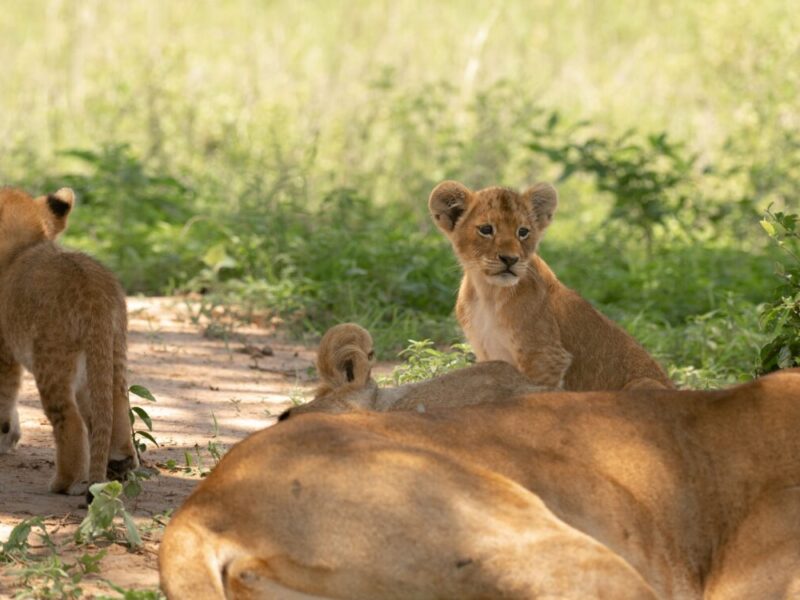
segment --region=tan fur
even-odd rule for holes
[[[15,447],[20,437],[16,398],[23,366],[34,375],[44,410],[53,427],[56,450],[56,472],[49,489],[57,493],[84,494],[91,483],[106,480],[107,469],[118,475],[137,464],[131,438],[126,381],[126,310],[124,293],[114,276],[95,260],[81,253],[63,251],[54,241],[66,225],[68,215],[74,204],[74,193],[66,188],[48,196],[34,198],[19,190],[4,187],[0,191],[0,452],[7,452]]]
[[[800,588],[800,437],[800,370],[791,370],[723,391],[643,390],[583,393],[549,392],[449,410],[294,416],[237,444],[185,503],[167,528],[159,556],[162,584],[169,598],[224,598],[274,598],[276,589],[329,598],[673,598],[678,599],[789,598]]]
[[[352,323],[345,323],[329,329],[322,338],[318,351],[316,364],[321,383],[316,393],[317,397],[323,396],[336,389],[345,390],[349,388],[358,389],[363,387],[369,382],[371,369],[374,364],[374,348],[371,336],[364,328]]]
[[[448,181],[436,187],[429,198],[429,208],[435,222],[451,242],[464,271],[456,307],[457,317],[479,360],[504,360],[513,364],[537,384],[579,391],[674,387],[661,367],[631,336],[596,310],[575,292],[562,284],[537,253],[537,247],[557,208],[557,192],[550,184],[539,184],[522,193],[497,186],[474,192],[456,182]],[[491,226],[491,235],[481,234],[479,227]],[[526,228],[529,232],[523,240],[519,228]]]
[[[356,410],[391,411],[400,410],[415,410],[422,412],[430,408],[466,406],[548,389],[534,384],[511,365],[501,361],[491,361],[468,367],[422,383],[414,383],[380,389],[370,375],[374,361],[373,343],[370,333],[355,323],[345,323],[333,327],[326,332],[318,349],[317,362],[321,383],[313,400],[309,403],[291,408],[282,414],[280,419],[311,412],[341,413]]]

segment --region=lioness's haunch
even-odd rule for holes
[[[425,382],[380,388],[371,376],[371,369],[374,363],[373,341],[368,331],[354,323],[344,323],[333,327],[326,332],[320,344],[316,363],[321,382],[312,401],[289,409],[280,416],[280,420],[310,412],[342,413],[357,410],[390,411],[401,410],[416,410],[422,412],[430,408],[453,407],[477,404],[537,391],[548,391],[545,387],[535,385],[511,365],[502,361],[491,361],[468,367]]]
[[[516,366],[536,384],[579,391],[674,387],[661,367],[631,336],[596,310],[575,292],[562,284],[537,253],[538,244],[553,218],[557,205],[557,191],[548,184],[539,184],[522,193],[497,186],[474,192],[456,182],[448,181],[437,186],[429,198],[429,209],[435,222],[448,238],[464,271],[456,306],[457,317],[479,360],[505,360]]]
[[[235,446],[185,503],[168,525],[159,555],[162,584],[169,598],[529,598],[546,596],[568,598],[662,598],[689,599],[786,598],[800,595],[800,370],[793,369],[724,391],[643,390],[583,393],[549,392],[451,410],[299,416],[257,433]]]
[[[50,484],[51,492],[83,494],[90,483],[106,480],[107,473],[118,477],[137,465],[137,459],[131,439],[126,380],[126,310],[124,293],[114,276],[100,264],[85,254],[64,251],[53,241],[64,229],[74,202],[74,192],[66,188],[48,196],[33,198],[19,190],[3,187],[0,191],[0,454],[15,447],[21,435],[16,400],[23,366],[34,375],[45,413],[53,427],[56,450],[56,473]]]

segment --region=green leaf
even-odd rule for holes
[[[137,435],[143,437],[147,439],[155,445],[155,446],[160,447],[160,446],[153,436],[148,432],[143,430],[138,430],[134,433]]]
[[[132,517],[128,512],[123,510],[122,516],[126,529],[128,542],[134,547],[141,547],[143,543],[139,534],[138,530]]]
[[[28,540],[33,528],[37,528],[42,532],[38,534],[46,545],[50,548],[54,548],[54,544],[50,538],[43,521],[42,517],[34,517],[22,521],[12,529],[6,542],[0,544],[0,562],[10,561],[15,557],[25,556],[28,551]]]
[[[134,498],[139,496],[142,490],[142,485],[138,479],[130,479],[125,482],[123,487],[123,491],[124,495],[128,498]]]
[[[131,411],[138,415],[140,419],[144,422],[150,431],[153,429],[151,417],[149,415],[143,408],[137,406],[131,407]]]
[[[156,402],[156,399],[148,389],[143,386],[139,385],[133,385],[129,387],[129,392],[135,395],[144,399],[152,402]]]
[[[232,268],[236,267],[236,262],[227,254],[225,242],[221,242],[209,248],[202,258],[203,262],[216,273],[220,271],[223,268]]]
[[[787,346],[783,346],[780,350],[778,354],[777,362],[778,366],[782,369],[789,368],[794,366],[794,361],[792,355],[791,349]]]
[[[77,563],[79,564],[83,574],[98,573],[100,572],[100,563],[107,553],[107,549],[104,549],[94,555],[87,553],[85,553],[77,559]]]
[[[99,537],[114,541],[118,538],[114,522],[117,517],[121,517],[126,531],[125,537],[130,545],[134,547],[141,546],[142,542],[132,518],[125,508],[121,498],[123,494],[123,485],[117,481],[93,484],[90,488],[94,498],[88,509],[87,514],[75,534],[76,543],[84,543],[89,542]]]

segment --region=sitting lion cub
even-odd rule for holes
[[[479,360],[505,360],[518,368],[537,384],[579,391],[674,387],[661,367],[631,336],[596,310],[575,292],[563,285],[536,252],[539,241],[552,220],[557,204],[557,192],[550,184],[540,183],[522,193],[497,186],[474,192],[457,182],[447,180],[436,187],[429,198],[429,208],[434,221],[450,240],[464,272],[456,307],[457,317]]]
[[[64,188],[53,194],[35,199],[20,190],[0,187],[0,454],[15,447],[21,435],[16,400],[23,366],[34,375],[44,410],[53,428],[56,450],[56,473],[50,484],[52,493],[84,494],[89,484],[105,480],[108,472],[119,475],[138,464],[131,438],[126,382],[126,306],[123,291],[114,276],[96,261],[81,253],[64,251],[53,242],[64,229],[74,202],[73,190]]]

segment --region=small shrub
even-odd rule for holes
[[[762,327],[771,337],[770,341],[762,347],[759,357],[759,364],[756,370],[758,375],[800,364],[800,230],[798,226],[799,216],[793,213],[773,212],[768,208],[761,224],[771,239],[783,252],[784,261],[776,264],[776,273],[781,282],[776,291],[776,298],[764,308],[761,314]]]
[[[450,351],[441,351],[435,348],[432,340],[410,341],[407,348],[399,354],[406,362],[395,368],[390,376],[382,380],[380,383],[397,385],[425,380],[465,367],[476,361],[469,345],[464,343],[452,345]]]
[[[160,446],[152,434],[153,428],[152,420],[146,410],[138,406],[132,406],[129,410],[129,415],[132,431],[133,443],[139,457],[146,451],[146,446],[145,439],[157,447]],[[143,386],[139,385],[132,385],[129,389],[129,395],[132,394],[151,402],[156,402],[155,398],[149,390]],[[148,429],[136,429],[135,424],[138,418]]]
[[[120,533],[116,522],[118,518],[122,520],[124,527],[123,539],[132,547],[139,547],[143,544],[140,535],[131,515],[127,512],[122,501],[123,491],[123,486],[120,482],[112,481],[91,485],[90,490],[94,498],[88,508],[87,514],[76,532],[75,539],[77,543],[89,543],[96,539],[104,539],[116,543],[120,538]]]
[[[576,174],[585,174],[593,177],[597,190],[612,195],[613,203],[609,217],[641,231],[651,243],[654,227],[664,224],[686,206],[690,196],[688,186],[691,180],[695,157],[688,154],[682,144],[670,140],[665,132],[641,136],[631,129],[620,136],[602,137],[583,133],[589,123],[579,123],[562,131],[559,127],[561,120],[559,113],[553,112],[545,127],[534,129],[534,139],[528,146],[533,152],[543,155],[561,167],[560,182]],[[573,141],[582,136],[583,141]]]
[[[13,528],[6,542],[0,543],[0,562],[6,563],[26,561],[29,557],[29,538],[34,530],[38,530],[38,534],[43,543],[51,550],[55,548],[55,544],[49,535],[47,531],[42,517],[34,517],[22,521]]]

